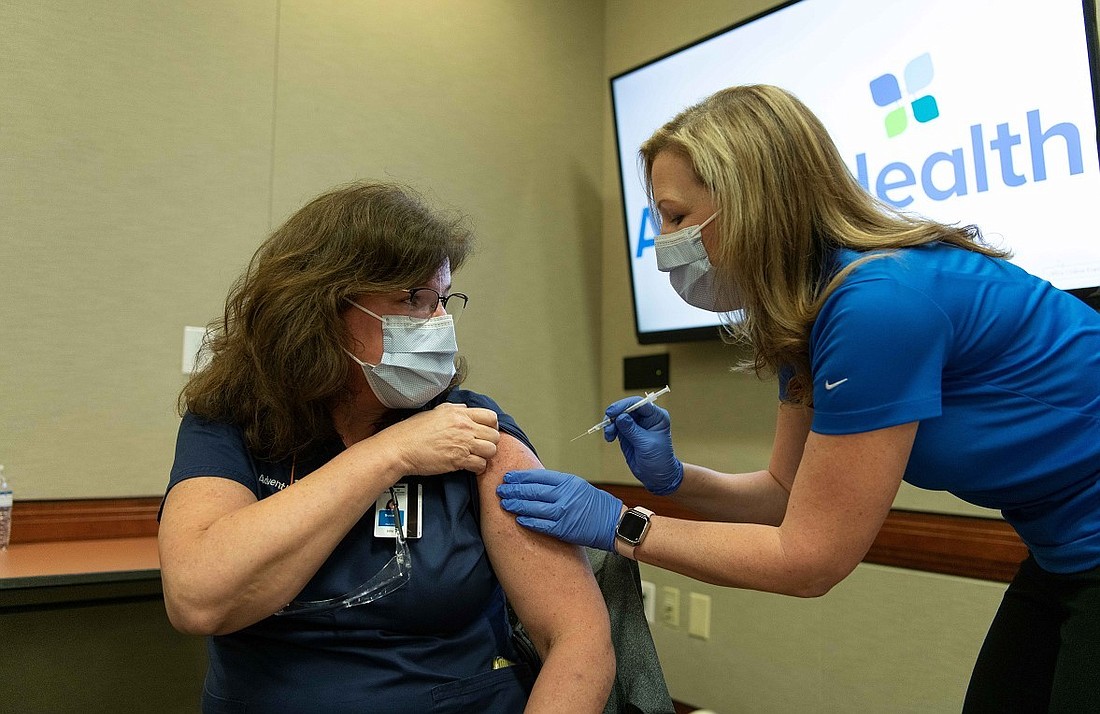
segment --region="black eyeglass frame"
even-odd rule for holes
[[[414,301],[418,293],[425,292],[436,295],[436,300],[431,310],[425,312],[430,315],[434,313],[441,303],[446,311],[447,305],[452,298],[459,298],[462,304],[460,310],[465,309],[468,303],[468,297],[465,293],[457,292],[453,292],[447,295],[441,295],[433,289],[428,287],[418,287],[405,290],[409,295],[410,302]]]

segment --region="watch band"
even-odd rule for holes
[[[623,512],[616,527],[616,540],[620,542],[628,558],[635,559],[635,549],[643,542],[650,526],[650,517],[654,515],[653,511],[640,506],[635,506]],[[635,518],[643,520],[640,530],[634,538],[628,533],[624,533],[623,525],[626,520]],[[632,524],[636,530],[638,525]]]

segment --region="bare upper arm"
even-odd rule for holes
[[[536,456],[519,440],[502,432],[496,456],[490,460],[487,468],[478,478],[483,537],[494,569],[513,607],[536,643],[542,649],[564,627],[593,627],[600,623],[593,618],[601,618],[606,628],[607,616],[603,599],[582,549],[523,528],[516,523],[515,517],[502,509],[495,491],[507,471],[542,467]]]
[[[256,502],[256,497],[247,487],[233,480],[217,477],[195,477],[180,482],[170,489],[165,500],[158,533],[158,540],[161,553],[162,567],[167,563],[170,567],[177,550],[191,538],[200,534],[220,518]]]
[[[825,435],[811,432],[807,439],[785,519],[781,527],[785,549],[798,562],[827,571],[835,582],[851,572],[868,551],[889,511],[901,483],[918,426],[918,421],[896,426],[850,435]]]
[[[778,483],[790,494],[801,461],[813,418],[813,409],[784,403],[780,403],[777,414],[776,431],[768,470]]]

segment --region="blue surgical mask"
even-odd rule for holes
[[[362,361],[345,349],[346,353],[361,366],[367,382],[381,403],[388,408],[401,409],[419,408],[444,391],[449,385],[455,374],[455,358],[457,354],[457,344],[452,315],[446,314],[426,319],[397,315],[380,316],[348,299],[354,307],[382,322],[383,352],[380,362],[374,365]]]
[[[655,239],[655,247],[658,269],[670,274],[670,283],[679,296],[690,305],[713,312],[728,312],[740,309],[741,305],[737,303],[730,288],[719,284],[717,271],[710,261],[702,241],[702,229],[713,221],[719,213],[715,213],[701,224],[687,227],[672,233],[658,235]]]

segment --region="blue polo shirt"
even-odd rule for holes
[[[203,693],[203,712],[375,712],[421,714],[428,712],[521,712],[534,680],[526,664],[493,669],[494,658],[520,661],[511,643],[504,594],[490,564],[480,532],[474,474],[463,471],[438,476],[409,477],[401,481],[423,487],[422,538],[410,540],[412,579],[397,591],[371,603],[324,614],[272,616],[237,632],[208,638],[209,665]],[[168,489],[189,477],[212,476],[237,481],[263,499],[290,485],[291,460],[268,462],[249,455],[240,428],[186,414],[181,424]],[[394,539],[374,537],[373,507],[350,531],[295,600],[317,600],[343,595],[372,576],[394,555]],[[498,415],[500,430],[531,446],[520,427],[487,396],[456,389],[446,401],[493,409]],[[337,438],[293,463],[295,480],[302,480],[345,448]]]
[[[1060,574],[1100,566],[1100,315],[1084,303],[1006,261],[946,245],[934,244],[887,253],[859,266],[826,301],[814,325],[809,343],[814,402],[813,431],[824,434],[858,433],[916,421],[920,423],[904,479],[921,488],[948,491],[970,503],[999,510],[1020,535],[1043,568]],[[835,258],[841,268],[863,255],[842,249]]]

